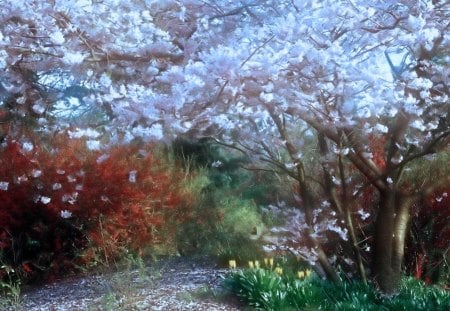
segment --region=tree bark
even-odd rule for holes
[[[412,197],[406,197],[398,194],[397,199],[397,209],[395,217],[394,230],[393,242],[392,259],[392,267],[395,272],[401,274],[403,260],[404,256],[405,244],[406,236],[408,232],[408,227],[410,219],[410,208],[414,201]]]
[[[400,275],[397,275],[392,268],[392,258],[394,229],[395,205],[395,191],[388,189],[380,192],[380,204],[375,226],[375,233],[374,240],[375,244],[373,258],[373,268],[374,278],[380,290],[387,295],[395,294],[397,290]]]
[[[399,290],[404,255],[405,241],[408,230],[408,225],[410,218],[410,208],[414,201],[414,197],[408,197],[393,189],[389,189],[380,193],[380,205],[375,228],[375,239],[374,260],[373,264],[374,268],[374,278],[381,292],[387,295],[391,295],[396,294]]]

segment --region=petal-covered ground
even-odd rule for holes
[[[24,289],[19,306],[15,306],[19,310],[37,311],[60,310],[168,310],[192,310],[201,311],[240,310],[239,304],[232,298],[226,297],[221,293],[220,283],[227,270],[218,268],[206,260],[200,260],[176,258],[159,262],[137,268],[68,279],[46,285]],[[14,310],[13,306],[9,310]]]

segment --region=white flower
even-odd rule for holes
[[[102,86],[106,87],[106,88],[111,86],[112,82],[111,78],[105,73],[100,77],[99,82]]]
[[[362,210],[358,210],[357,214],[359,214],[360,215],[362,220],[365,220],[370,217],[370,213],[366,213]]]
[[[96,163],[99,164],[100,164],[105,161],[110,157],[108,154],[103,154],[97,158]]]
[[[378,123],[378,124],[375,125],[375,129],[379,132],[383,133],[387,133],[388,131],[388,127],[384,125]]]
[[[22,145],[22,150],[26,152],[29,152],[33,150],[34,149],[34,145],[32,143],[28,142],[24,142]]]
[[[421,131],[422,131],[426,130],[426,126],[424,125],[424,121],[422,120],[415,120],[411,123],[411,127],[412,127]]]
[[[79,64],[83,62],[84,58],[83,54],[79,53],[66,52],[63,58],[63,61],[68,64],[71,65]]]
[[[16,103],[22,105],[26,102],[26,98],[23,96],[20,97],[16,99]]]
[[[105,202],[111,203],[110,199],[105,195],[102,195],[101,198],[102,201]]]
[[[61,210],[60,214],[61,218],[66,219],[70,218],[71,216],[72,218],[72,213],[70,211],[66,210]]]
[[[390,184],[394,183],[393,182],[393,179],[390,177],[389,177],[385,180]]]
[[[296,164],[294,163],[286,163],[285,165],[286,169],[294,169],[296,166]]]
[[[51,198],[45,196],[41,196],[40,199],[40,200],[43,204],[47,204],[50,203],[51,199]]]
[[[6,191],[8,190],[9,182],[1,181],[0,184],[0,190]]]
[[[260,97],[260,98],[263,102],[267,103],[271,102],[274,98],[273,93],[261,93],[259,97]]]
[[[70,138],[80,138],[82,137],[95,138],[99,137],[102,134],[92,129],[89,128],[85,129],[78,129],[75,131],[69,131],[68,133]]]
[[[39,104],[34,104],[32,107],[33,111],[38,114],[41,114],[45,112],[45,107]]]
[[[57,31],[50,35],[50,37],[51,41],[56,44],[60,45],[64,43],[65,41],[64,35],[63,35],[61,31]]]
[[[62,184],[60,183],[55,183],[52,185],[52,189],[54,190],[58,190],[62,188]]]
[[[341,154],[345,156],[349,153],[350,149],[348,148],[343,148],[345,149],[341,149],[340,152]]]
[[[20,183],[28,181],[28,178],[25,174],[16,178],[16,183],[18,184],[22,184]]]
[[[75,192],[73,193],[71,194],[73,195],[68,194],[64,194],[61,199],[61,201],[65,203],[66,202],[72,205],[76,202],[76,197],[77,199],[78,194],[79,193]]]
[[[368,158],[366,159],[371,159],[373,158],[373,154],[370,152],[362,152],[363,157]]]
[[[88,149],[91,150],[99,150],[100,148],[100,142],[96,140],[87,140],[86,143]]]
[[[211,167],[216,168],[217,168],[221,167],[223,163],[219,160],[215,160],[217,161],[212,162]]]
[[[133,170],[129,172],[129,182],[132,183],[136,183],[136,179],[137,171],[135,170]]]

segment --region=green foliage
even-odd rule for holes
[[[0,274],[6,274],[0,280],[0,309],[6,309],[7,307],[11,307],[15,310],[19,310],[21,295],[21,283],[19,279],[16,274],[16,272],[11,266],[3,264],[3,257],[0,249]]]
[[[225,263],[228,259],[233,258],[245,260],[254,258],[255,254],[261,252],[259,244],[255,241],[251,239],[253,232],[264,225],[260,214],[254,202],[249,200],[245,200],[229,194],[230,187],[217,188],[211,180],[207,169],[202,169],[197,172],[196,176],[189,181],[186,187],[190,192],[191,196],[197,198],[197,202],[194,205],[191,215],[191,221],[187,222],[179,229],[178,236],[179,250],[183,253],[196,252],[215,256]]]
[[[181,161],[187,175],[185,188],[196,200],[191,215],[191,220],[180,227],[178,234],[179,253],[197,252],[215,256],[223,263],[232,258],[239,260],[246,260],[253,259],[255,255],[261,252],[260,245],[254,240],[255,234],[264,227],[264,223],[256,203],[268,201],[267,191],[265,187],[269,187],[271,183],[264,183],[264,187],[251,188],[256,184],[254,180],[254,174],[239,167],[246,161],[241,155],[230,152],[207,141],[192,142],[188,140],[178,139],[172,147],[175,159]],[[218,165],[213,165],[214,161]]]
[[[360,282],[350,282],[346,281],[339,284],[332,283],[314,276],[304,279],[297,279],[290,274],[281,276],[270,270],[256,269],[249,269],[231,273],[224,281],[225,288],[239,297],[244,302],[258,310],[328,310],[332,311],[343,310],[393,310],[397,311],[416,310],[431,310],[442,311],[450,309],[450,293],[439,287],[427,287],[423,282],[410,278],[403,279],[400,293],[394,297],[385,297],[380,295],[371,285],[367,285]]]
[[[223,214],[224,215],[220,225],[222,226],[224,230],[238,235],[249,236],[253,232],[255,228],[262,225],[262,221],[261,216],[258,212],[255,205],[253,202],[232,197],[222,199],[219,203],[220,209]]]
[[[254,270],[249,270],[239,271],[230,275],[225,281],[225,287],[230,289],[251,306],[258,310],[286,310],[289,306],[286,300],[287,291],[286,290],[286,286],[281,277],[270,270],[256,269]]]

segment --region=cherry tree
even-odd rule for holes
[[[327,276],[335,280],[339,279],[317,233],[316,215],[320,209],[331,209],[339,221],[340,230],[347,232],[355,264],[362,279],[366,278],[366,264],[362,258],[359,235],[354,225],[355,201],[367,189],[373,189],[376,199],[370,220],[374,225],[372,274],[382,292],[393,293],[398,289],[411,206],[436,187],[449,182],[448,165],[442,169],[442,178],[425,176],[416,181],[418,161],[422,170],[436,163],[440,158],[434,155],[448,150],[449,124],[449,49],[450,7],[446,1],[362,1],[358,0],[214,1],[185,0],[123,1],[112,0],[96,1],[28,1],[24,4],[5,0],[0,15],[0,93],[3,103],[1,116],[8,125],[7,135],[20,135],[25,119],[32,118],[44,129],[59,129],[63,124],[56,119],[57,103],[67,96],[69,88],[84,87],[79,97],[83,107],[97,107],[109,122],[101,125],[113,140],[141,138],[145,140],[173,138],[178,132],[211,139],[239,150],[289,176],[298,186],[294,197],[304,218],[307,243]],[[308,165],[312,154],[321,173],[314,179]],[[306,149],[312,139],[318,143],[314,151]]]

